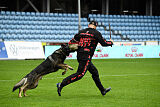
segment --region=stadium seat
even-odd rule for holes
[[[3,15],[10,15],[10,12],[8,11],[0,11],[0,14]]]
[[[30,14],[31,16],[35,16],[37,14],[35,12],[31,12]]]
[[[50,15],[50,13],[44,13],[45,18],[46,17],[49,17]]]
[[[8,40],[20,40],[25,39],[23,40],[29,40],[29,38],[37,40],[47,40],[55,38],[54,36],[49,36],[52,35],[62,35],[62,37],[56,37],[56,41],[58,38],[62,40],[59,41],[65,41],[69,39],[78,32],[78,14],[68,13],[45,13],[25,12],[17,12],[1,11],[0,14],[0,19],[2,20],[0,23],[0,28],[2,29],[0,32],[1,37],[7,38],[5,39]],[[143,16],[135,15],[137,16],[125,15],[113,15],[89,14],[89,17],[92,21],[92,19],[96,19],[99,23],[102,23],[107,26],[109,21],[111,25],[111,29],[114,30],[114,34],[119,34],[119,33],[125,35],[126,35],[132,39],[132,40],[137,38],[137,41],[154,40],[159,40],[160,30],[160,21],[158,16]],[[81,20],[81,24],[82,28],[87,28],[88,24],[87,18],[82,18]],[[105,30],[101,27],[97,27],[97,31],[98,30],[104,35],[109,35],[109,33],[104,31]],[[120,36],[116,36],[114,35],[113,38],[115,41],[121,40]],[[19,35],[24,35],[24,38],[23,38]],[[10,35],[14,35],[11,38]],[[108,38],[108,36],[105,37]]]
[[[26,12],[26,16],[30,16],[30,12]]]

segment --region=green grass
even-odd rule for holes
[[[106,88],[110,86],[112,87],[112,90],[104,96],[101,95],[98,89],[94,83],[89,72],[87,72],[85,76],[80,80],[63,88],[61,97],[58,96],[57,92],[56,83],[61,82],[63,78],[67,76],[76,71],[78,64],[76,60],[67,60],[64,62],[75,68],[74,71],[68,71],[66,75],[62,76],[62,69],[57,72],[44,76],[42,80],[39,81],[39,86],[35,89],[27,91],[28,96],[26,97],[18,98],[18,90],[12,92],[13,86],[23,77],[44,60],[20,60],[0,61],[0,107],[160,107],[160,59],[101,59],[91,61],[95,64],[99,71],[100,78],[102,83]]]

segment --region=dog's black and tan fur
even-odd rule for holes
[[[61,74],[63,75],[65,74],[68,69],[68,68],[72,70],[74,69],[70,66],[66,64],[64,64],[64,60],[66,59],[66,56],[68,56],[70,52],[73,52],[73,48],[72,50],[67,44],[65,44],[61,45],[61,48],[60,48],[53,53],[44,61],[38,66],[28,74],[19,82],[13,87],[13,91],[15,91],[18,87],[19,89],[19,95],[17,96],[22,97],[21,95],[22,91],[25,97],[26,95],[26,91],[29,89],[33,89],[37,87],[38,86],[38,82],[42,77],[43,76],[50,73],[58,71],[58,69],[62,69],[66,70]]]

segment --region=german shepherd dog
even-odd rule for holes
[[[18,87],[19,89],[19,95],[17,96],[22,97],[21,94],[23,91],[23,95],[26,96],[26,91],[29,89],[33,89],[37,87],[38,85],[38,81],[43,78],[41,77],[43,76],[50,73],[58,71],[59,69],[63,69],[66,71],[62,72],[62,75],[64,75],[68,69],[72,70],[74,69],[70,66],[66,64],[64,64],[64,60],[66,59],[66,56],[68,56],[70,52],[74,52],[74,50],[70,48],[71,47],[67,44],[63,44],[59,49],[55,51],[49,56],[48,56],[46,60],[45,60],[39,65],[28,74],[19,81],[13,88],[13,93]]]

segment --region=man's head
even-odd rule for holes
[[[88,26],[90,28],[94,28],[95,30],[98,25],[98,22],[97,22],[93,20],[93,21],[90,22]]]

